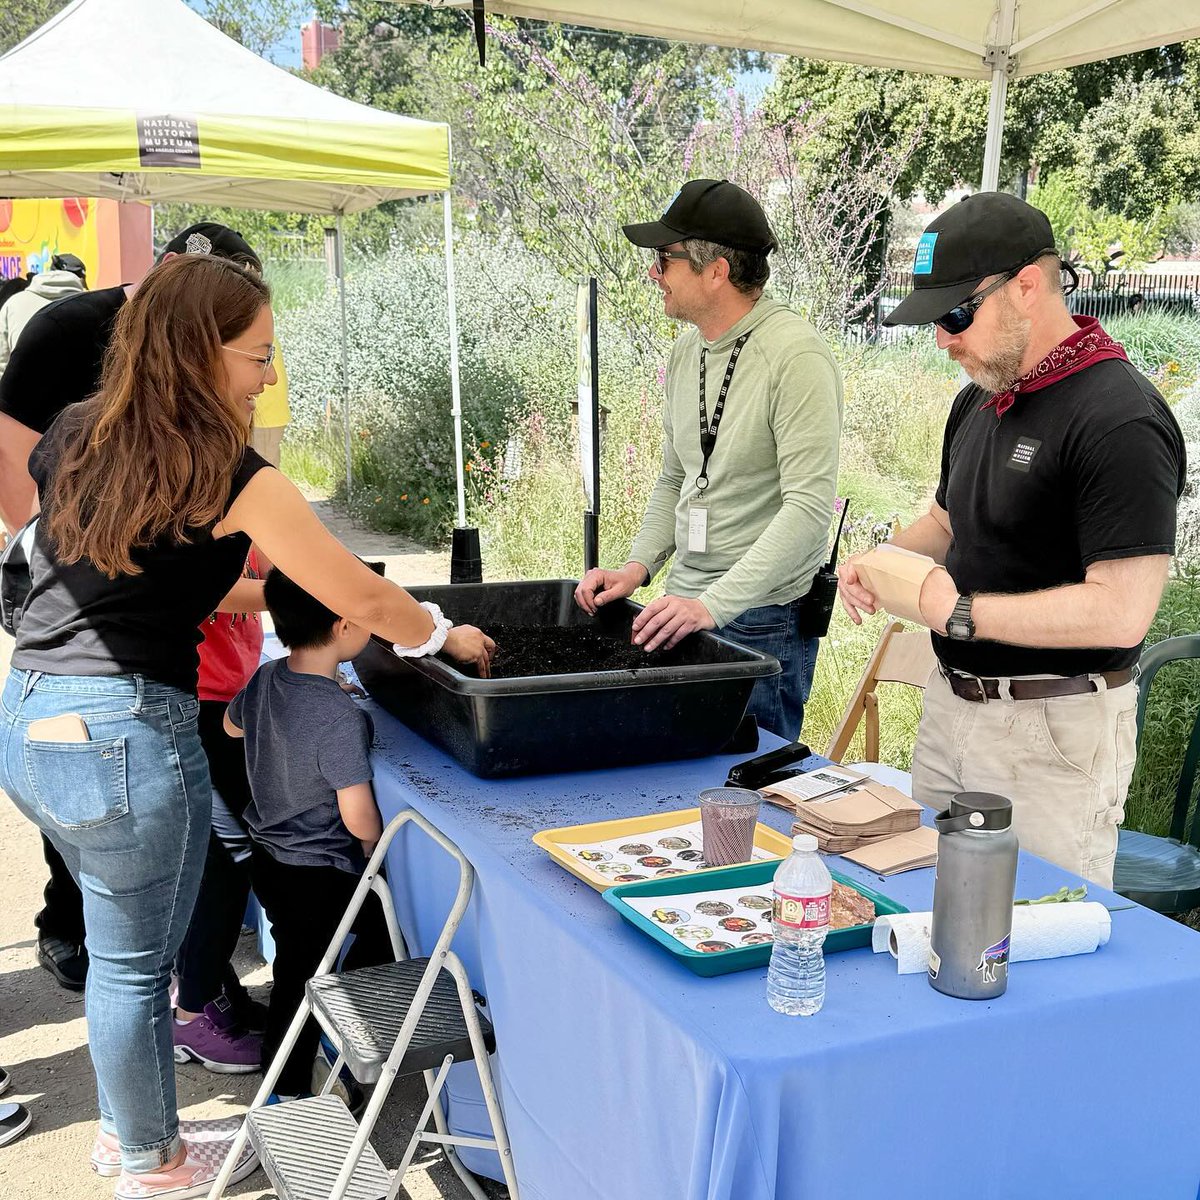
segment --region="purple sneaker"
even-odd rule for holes
[[[233,1019],[228,1000],[222,995],[215,1000],[207,1004],[200,1015],[184,1026],[173,1020],[174,1060],[179,1063],[195,1061],[214,1073],[240,1074],[257,1072],[261,1067],[262,1035],[246,1032]]]

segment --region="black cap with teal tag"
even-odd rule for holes
[[[1011,193],[983,192],[966,197],[935,218],[918,240],[912,271],[913,291],[882,321],[885,326],[930,324],[968,298],[986,278],[1020,269],[1044,254],[1056,252],[1052,225],[1044,213]]]
[[[730,248],[765,254],[774,249],[777,243],[769,222],[759,203],[744,189],[726,180],[696,179],[685,183],[675,196],[659,221],[625,225],[623,231],[628,239],[638,246],[655,249],[692,238],[713,242]]]

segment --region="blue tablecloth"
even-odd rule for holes
[[[530,843],[538,829],[691,807],[700,788],[723,782],[732,757],[495,783],[478,779],[371,704],[377,732],[375,793],[385,822],[409,805],[458,843],[478,871],[475,897],[456,944],[496,1026],[498,1077],[519,1180],[526,1200],[894,1200],[906,1198],[1194,1200],[1200,1180],[1200,1144],[1190,1100],[1200,1078],[1200,937],[1144,909],[1116,912],[1110,944],[1094,955],[1013,965],[1008,993],[994,1002],[957,1002],[932,990],[923,975],[899,977],[891,957],[860,950],[829,957],[825,1010],[809,1019],[777,1016],[765,1001],[765,968],[707,979],[692,975]],[[417,952],[430,948],[449,904],[457,871],[424,835],[410,826],[389,854],[389,872],[406,934]],[[930,907],[934,871],[912,872],[885,880],[840,859],[839,867],[916,910]],[[468,1065],[456,1066],[450,1116],[458,1129],[487,1128]],[[1040,896],[1076,879],[1038,859],[1021,856],[1017,895]],[[765,805],[763,820],[786,832],[789,815]],[[463,1158],[489,1175],[486,1157],[467,1151]],[[1112,905],[1125,902],[1093,887],[1090,896]]]

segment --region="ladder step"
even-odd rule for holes
[[[429,960],[421,958],[312,978],[306,986],[316,1015],[330,1031],[355,1079],[364,1084],[376,1082],[400,1032]],[[404,1075],[437,1068],[448,1054],[457,1062],[473,1058],[466,1020],[453,976],[442,968],[424,1008],[398,1073]],[[494,1029],[484,1016],[478,1015],[487,1051],[495,1049]]]
[[[280,1200],[326,1200],[348,1155],[359,1126],[338,1096],[324,1095],[254,1109],[248,1115],[249,1137]],[[386,1200],[392,1177],[369,1142],[362,1152],[344,1196],[346,1200]]]

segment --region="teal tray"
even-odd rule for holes
[[[658,879],[615,885],[601,895],[623,918],[664,947],[686,967],[701,976],[712,976],[764,966],[768,963],[772,947],[770,943],[740,947],[706,954],[689,947],[624,902],[627,896],[647,897],[717,891],[737,887],[761,887],[771,884],[779,863],[771,861],[703,871]],[[872,925],[867,924],[831,931],[826,938],[823,951],[827,954],[871,945]],[[874,902],[877,915],[907,912],[907,907],[832,869],[833,879],[852,888]]]

